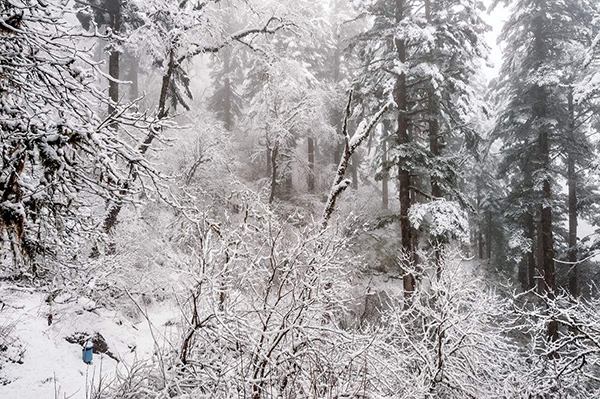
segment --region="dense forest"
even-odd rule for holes
[[[600,16],[598,0],[0,0],[0,399],[317,398],[600,398]]]

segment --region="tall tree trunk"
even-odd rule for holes
[[[120,56],[121,54],[119,49],[117,43],[113,43],[112,49],[109,55],[109,76],[119,81],[120,71]],[[112,19],[111,24],[111,28],[114,34],[118,36],[121,29],[121,4],[119,0],[112,0],[110,8],[115,11],[111,16]],[[116,106],[119,100],[119,85],[116,81],[110,80],[109,83],[109,95],[110,101],[108,105],[108,112],[110,116],[115,112]],[[116,124],[112,126],[116,128]]]
[[[544,273],[543,277],[544,283],[544,290],[553,298],[556,288],[556,282],[554,258],[553,238],[552,229],[552,209],[549,204],[552,199],[552,192],[550,182],[547,178],[543,183],[543,197],[546,201],[547,205],[542,204],[540,207],[541,215],[541,243],[542,247],[541,252],[542,259],[541,260],[542,268]],[[548,140],[548,136],[547,132],[543,132],[540,136],[540,148],[544,163],[547,167],[549,162]]]
[[[485,255],[484,248],[485,250],[485,245],[484,241],[483,230],[482,231],[483,226],[481,224],[478,226],[477,235],[478,255],[479,260],[483,260]]]
[[[546,177],[542,183],[542,194],[543,202],[540,206],[541,221],[540,225],[541,229],[539,233],[541,236],[540,243],[542,247],[540,250],[539,268],[543,270],[543,286],[544,290],[552,299],[555,295],[556,285],[552,228],[552,210],[551,206],[552,198],[552,191],[550,179]],[[539,132],[538,141],[539,167],[547,172],[550,166],[550,148],[548,127],[543,126],[544,120],[547,116],[547,94],[546,90],[543,86],[536,84],[531,92],[532,94],[532,107],[533,115],[537,123],[542,125]],[[534,20],[534,49],[537,59],[541,62],[545,61],[548,56],[546,53],[546,40],[544,29],[547,22],[544,15],[540,14]]]
[[[548,93],[542,83],[535,83],[531,91],[531,97],[532,115],[534,119],[534,124],[539,124],[538,141],[538,170],[542,170],[546,176],[542,183],[542,200],[539,207],[540,217],[540,247],[539,267],[543,272],[542,286],[549,299],[555,298],[556,284],[552,227],[553,229],[552,210],[552,187],[548,175],[550,167],[550,151],[549,130],[546,126]],[[536,14],[533,21],[534,56],[536,63],[540,65],[547,61],[552,55],[548,53],[546,32],[549,23],[547,15],[543,11]],[[548,337],[553,341],[558,340],[558,323],[554,320],[548,323],[547,331]],[[538,0],[538,6],[545,8],[545,0]],[[549,358],[554,358],[557,354],[551,353]],[[539,66],[537,66],[535,72],[540,73]]]
[[[387,124],[384,123],[384,127],[385,131],[384,132],[385,136],[383,137],[382,144],[382,204],[382,208],[386,211],[389,207],[389,188],[388,186],[389,182],[387,166]]]
[[[335,139],[338,141],[333,145],[335,145],[333,157],[333,162],[337,165],[341,161],[342,155],[344,149],[344,145],[343,142],[339,141],[339,139]]]
[[[315,189],[315,140],[310,135],[307,140],[308,150],[308,163],[309,169],[307,181],[308,189],[308,193],[314,193]]]
[[[334,51],[332,77],[333,82],[336,84],[340,81],[341,70],[341,56],[342,58],[341,40],[339,34],[336,38],[336,45]],[[344,151],[344,141],[337,136],[333,139],[336,140],[334,146],[333,161],[335,165],[339,164],[342,158],[342,155]],[[338,127],[342,117],[342,112],[334,112],[334,116],[331,121],[331,125],[337,129],[335,130],[340,130]],[[340,7],[336,1],[335,8]]]
[[[132,83],[130,90],[130,101],[133,101],[139,97],[139,62],[138,58],[134,55],[130,53],[129,61],[130,59],[130,67],[129,71],[128,78]]]
[[[577,263],[578,259],[577,246],[578,221],[577,202],[577,189],[575,169],[575,155],[571,146],[573,145],[575,139],[574,135],[575,125],[573,94],[572,87],[568,94],[569,130],[569,148],[567,152],[567,159],[568,169],[567,173],[568,187],[568,213],[569,213],[568,260],[571,264],[569,266],[569,291],[573,297],[578,297],[578,282]]]
[[[405,300],[405,308],[410,307],[411,297],[415,289],[415,277],[410,271],[414,266],[414,253],[412,243],[412,234],[410,222],[408,216],[411,204],[410,195],[411,178],[410,172],[405,165],[400,164],[398,173],[399,185],[400,215],[401,247],[405,257],[405,270],[403,278],[403,285]],[[403,145],[408,144],[410,140],[408,129],[407,106],[407,94],[406,75],[402,72],[397,78],[395,85],[394,92],[395,101],[398,107],[397,134],[398,145]],[[404,18],[407,6],[404,0],[395,0],[395,19],[397,23],[401,23]],[[402,63],[406,63],[406,41],[395,38],[395,44],[398,60]]]
[[[535,289],[537,283],[536,280],[536,270],[538,270],[536,262],[535,250],[538,246],[536,242],[536,230],[534,216],[528,211],[524,216],[524,228],[525,237],[531,242],[531,247],[529,251],[526,255],[526,261],[528,280],[527,289]]]
[[[110,77],[119,81],[120,73],[120,51],[116,43],[113,43],[112,49],[109,55],[108,66],[108,72]],[[110,233],[116,222],[117,218],[122,206],[122,202],[120,200],[113,204],[109,204],[103,226],[106,233]],[[111,16],[111,28],[114,34],[119,35],[121,27],[121,4],[119,0],[112,0],[110,7],[114,12]],[[109,116],[116,112],[116,104],[119,102],[119,84],[115,81],[109,79],[109,97],[108,112]],[[127,181],[120,191],[123,196],[128,188]],[[111,123],[110,125],[115,131],[118,127],[117,123]],[[109,250],[114,251],[114,246]]]

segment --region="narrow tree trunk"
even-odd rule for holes
[[[475,182],[476,186],[477,215],[477,224],[476,241],[478,249],[478,258],[483,261],[484,255],[483,227],[484,225],[482,219],[483,215],[482,204],[481,183],[481,179],[478,175]]]
[[[267,143],[266,156],[265,160],[266,170],[266,176],[271,177],[272,173],[272,150],[269,143]]]
[[[350,169],[352,180],[352,189],[357,190],[358,188],[358,170],[359,158],[357,153],[353,158],[350,165]]]
[[[385,136],[382,141],[382,201],[382,208],[386,211],[389,207],[389,189],[388,185],[389,183],[387,165],[387,128],[385,131]]]
[[[538,293],[542,295],[546,293],[546,285],[544,280],[543,247],[544,249],[543,240],[541,219],[536,222],[535,227],[535,236],[537,240],[535,248],[536,258],[536,277],[537,289]]]
[[[492,256],[492,231],[493,227],[492,223],[493,221],[492,217],[492,213],[491,211],[487,211],[487,222],[486,243],[485,245],[486,249],[486,259],[490,260]]]
[[[482,228],[481,224],[478,227],[477,235],[478,253],[478,258],[483,261],[485,254],[484,250],[485,248]]]
[[[309,169],[307,181],[308,189],[308,193],[314,193],[315,189],[315,142],[313,138],[309,136],[307,141],[308,149],[308,163]]]
[[[568,95],[569,127],[569,148],[567,152],[567,158],[568,169],[567,173],[568,187],[568,213],[569,213],[568,260],[571,264],[569,266],[569,291],[573,297],[578,297],[578,281],[577,264],[578,258],[577,247],[578,219],[577,204],[577,189],[575,169],[575,156],[571,147],[575,139],[574,134],[575,127],[574,116],[574,110],[573,93],[571,88]]]
[[[344,147],[344,146],[343,142],[338,141],[335,145],[333,157],[333,162],[338,165],[341,159]]]
[[[534,289],[536,286],[536,263],[535,248],[539,246],[536,243],[536,233],[534,217],[531,213],[527,212],[524,216],[524,235],[531,242],[531,247],[520,267],[524,270],[523,282],[520,277],[519,279],[525,289]]]
[[[120,56],[121,54],[115,42],[113,44],[112,50],[109,55],[109,76],[119,81],[120,71]],[[115,13],[111,15],[112,19],[111,28],[115,35],[119,35],[121,28],[121,3],[117,0],[112,0],[111,8]],[[119,100],[119,84],[115,81],[109,80],[109,95],[110,101],[108,105],[108,112],[110,116],[115,112],[116,106]],[[116,124],[112,126],[116,128]]]
[[[552,210],[550,205],[541,205],[541,234],[542,238],[541,242],[542,246],[542,262],[544,274],[545,289],[552,298],[554,296],[556,288],[556,282],[554,258],[553,238],[552,229]],[[545,199],[550,202],[552,197],[552,193],[550,183],[547,179],[543,183],[543,194]],[[542,148],[547,148],[547,135],[543,133],[541,141],[546,144],[542,144]],[[547,150],[544,155],[548,155]]]
[[[271,151],[270,161],[271,179],[270,189],[269,204],[273,203],[277,186],[277,159],[279,150],[277,141]]]

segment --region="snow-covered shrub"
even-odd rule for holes
[[[554,299],[531,292],[516,295],[514,313],[517,317],[516,321],[525,343],[522,353],[529,368],[521,372],[523,394],[529,397],[552,398],[585,398],[600,397],[600,329],[600,301],[597,297],[590,299],[581,298],[575,299],[563,293],[559,294]],[[550,323],[558,323],[558,337],[549,337],[548,330]]]
[[[485,398],[518,397],[519,387],[515,385],[511,372],[520,365],[517,347],[505,333],[504,318],[510,310],[510,302],[501,298],[474,275],[471,264],[460,260],[459,256],[445,252],[438,262],[422,256],[420,284],[411,298],[411,305],[407,310],[397,307],[386,314],[386,338],[388,357],[393,359],[390,365],[396,373],[395,381],[398,398]]]

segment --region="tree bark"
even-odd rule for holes
[[[552,299],[555,295],[556,285],[552,228],[552,210],[551,206],[552,196],[552,192],[551,183],[548,177],[545,177],[542,183],[542,196],[543,200],[540,209],[541,220],[540,225],[541,229],[539,233],[541,246],[539,264],[540,262],[540,269],[543,270],[543,289]],[[533,116],[541,126],[538,135],[539,168],[548,173],[550,165],[550,145],[548,128],[544,125],[544,120],[547,116],[547,93],[545,88],[539,84],[536,84],[531,91],[532,97],[532,106]],[[545,24],[548,24],[543,13],[535,17],[534,22],[534,46],[535,56],[538,62],[545,62],[547,57],[546,50]]]
[[[478,258],[482,261],[484,258],[484,245],[483,230],[484,224],[482,219],[483,215],[482,203],[481,184],[481,179],[478,175],[475,180],[476,188],[477,214],[477,224],[476,241],[478,249]]]
[[[440,135],[438,118],[439,112],[438,101],[435,94],[435,89],[431,81],[427,90],[428,126],[429,148],[434,164],[441,155],[439,141],[439,135]],[[433,250],[438,279],[441,275],[441,251],[444,243],[437,239],[433,239]],[[437,177],[433,174],[430,175],[431,193],[435,200],[442,197],[442,191]],[[425,12],[427,23],[432,24],[431,11],[431,0],[425,0]],[[429,54],[428,58],[433,62],[433,54]]]
[[[116,43],[114,43],[112,49],[109,55],[108,64],[108,70],[109,76],[115,80],[119,80],[120,76],[120,50],[117,49]],[[120,200],[115,203],[109,205],[106,216],[104,220],[104,229],[105,233],[110,233],[115,224],[122,205]],[[111,28],[114,34],[118,35],[120,31],[122,18],[121,11],[121,4],[119,0],[113,0],[110,5],[110,8],[113,12],[111,16]],[[111,79],[109,82],[109,88],[108,92],[109,96],[108,112],[109,116],[113,115],[116,110],[116,105],[119,100],[119,84]],[[123,187],[120,191],[123,196],[128,188],[128,183],[124,183]],[[118,129],[118,124],[114,122],[109,125],[114,130]],[[110,248],[111,251],[115,248]]]
[[[550,299],[554,299],[556,291],[556,279],[554,258],[552,209],[551,207],[552,197],[552,193],[551,182],[547,176],[543,182],[542,194],[543,200],[540,209],[541,218],[540,225],[541,229],[540,233],[541,237],[540,243],[542,247],[540,251],[540,267],[543,271],[543,289]],[[549,134],[547,128],[543,127],[539,134],[538,142],[541,167],[547,172],[550,165],[550,153]],[[546,117],[546,95],[544,87],[536,86],[534,92],[537,93],[537,102],[534,108],[534,114],[540,122]],[[547,334],[552,341],[558,340],[558,322],[554,320],[549,322],[547,330]],[[549,358],[556,358],[556,353],[551,353]]]

